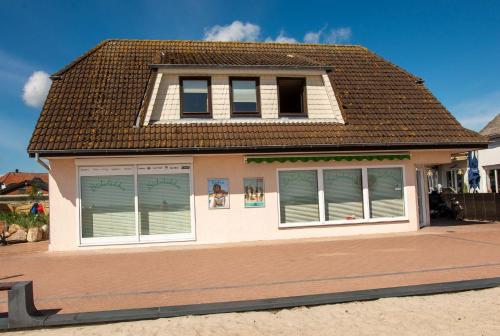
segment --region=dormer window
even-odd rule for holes
[[[233,117],[259,117],[261,114],[260,110],[259,87],[259,78],[255,77],[230,77],[231,115]]]
[[[211,84],[210,77],[179,77],[180,87],[180,100],[181,114],[183,118],[198,117],[211,117]]]
[[[279,115],[286,117],[307,117],[306,100],[306,90],[305,79],[292,77],[287,78],[283,77],[277,77],[278,93]]]

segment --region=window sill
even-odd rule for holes
[[[176,235],[169,235],[168,237],[165,235],[160,235],[142,236],[138,241],[134,235],[132,239],[121,237],[92,238],[82,238],[80,241],[79,247],[105,246],[118,245],[133,245],[146,244],[161,243],[178,242],[182,242],[195,241],[196,239],[195,234],[180,234]]]
[[[291,228],[312,227],[325,226],[348,225],[356,225],[384,223],[408,222],[409,218],[405,216],[401,217],[378,218],[368,219],[344,220],[317,222],[288,223],[280,223],[278,227],[280,228]]]

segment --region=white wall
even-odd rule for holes
[[[478,151],[478,159],[480,170],[481,178],[480,186],[481,192],[490,192],[490,188],[488,172],[489,169],[500,169],[500,138],[492,139],[492,142],[487,149],[481,150]]]
[[[231,243],[245,241],[335,236],[412,231],[417,230],[419,226],[418,219],[416,191],[416,167],[432,163],[442,163],[449,159],[450,152],[413,152],[411,160],[396,161],[326,162],[294,163],[245,164],[243,155],[192,156],[193,186],[195,202],[196,234],[196,241],[163,243],[161,245]],[[393,222],[370,223],[292,228],[279,228],[278,202],[276,172],[277,168],[318,167],[351,167],[355,166],[378,167],[384,165],[403,165],[405,169],[405,185],[407,212],[407,219]],[[49,250],[71,250],[90,247],[79,247],[79,226],[77,202],[77,162],[83,161],[72,159],[51,159],[50,186],[50,200],[51,204],[50,223],[51,237]],[[228,178],[230,185],[230,209],[208,210],[207,183],[208,178]],[[264,177],[266,205],[264,208],[244,208],[243,177]],[[191,157],[144,156],[142,157],[110,158],[97,158],[87,164],[95,165],[126,164],[170,163],[173,159],[180,161],[191,159]],[[140,243],[132,246],[142,246]]]
[[[180,118],[180,97],[179,74],[164,73],[159,72],[155,82],[150,102],[146,112],[145,125],[155,122],[165,123],[187,121]],[[343,123],[342,115],[331,84],[327,74],[316,73],[314,74],[302,74],[306,79],[306,96],[308,117],[299,121],[331,121]],[[215,122],[223,120],[234,122],[249,122],[245,119],[231,119],[230,113],[229,74],[210,74],[211,80],[212,107],[213,119],[196,120],[199,122]],[[277,78],[281,74],[257,74],[252,75],[260,77],[260,84],[261,118],[256,119],[252,122],[261,122],[273,120],[280,120],[278,110],[278,95]],[[243,75],[238,72],[231,75]]]

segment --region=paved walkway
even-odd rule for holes
[[[0,280],[11,281],[30,279],[34,281],[35,303],[39,309],[60,309],[64,312],[76,312],[254,299],[324,293],[493,277],[500,277],[500,223],[457,226],[434,227],[408,234],[369,236],[333,239],[280,241],[197,247],[140,248],[62,253],[47,252],[45,243],[0,247]],[[0,312],[6,312],[6,292],[0,292]]]

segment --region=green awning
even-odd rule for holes
[[[290,162],[310,162],[333,161],[361,161],[365,160],[369,161],[398,160],[402,160],[411,159],[411,154],[407,153],[372,153],[367,154],[358,154],[344,155],[340,154],[336,155],[305,155],[283,156],[245,156],[245,163],[270,163],[277,162],[281,163]]]

